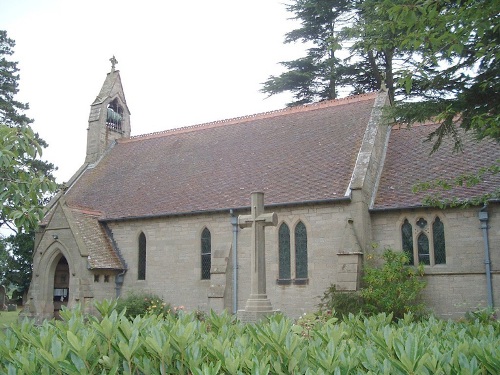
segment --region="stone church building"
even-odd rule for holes
[[[422,206],[425,193],[411,193],[415,182],[457,175],[494,163],[500,156],[500,145],[488,139],[478,142],[463,134],[464,153],[453,153],[451,141],[445,140],[439,150],[431,156],[432,142],[423,141],[438,126],[428,123],[407,129],[384,124],[381,108],[390,104],[384,91],[138,136],[131,136],[131,121],[119,71],[112,66],[97,97],[91,105],[85,162],[48,206],[46,215],[37,233],[33,263],[33,276],[24,314],[39,319],[56,317],[62,305],[73,306],[80,303],[91,313],[94,301],[140,291],[157,294],[170,304],[191,309],[236,311],[243,309],[250,293],[252,246],[252,230],[238,228],[238,215],[249,215],[251,192],[264,192],[265,211],[275,213],[278,222],[265,228],[265,281],[267,296],[273,308],[293,317],[315,310],[324,291],[333,283],[341,290],[359,289],[362,265],[369,254],[381,253],[385,247],[408,252],[413,264],[424,263],[427,285],[422,298],[438,316],[457,317],[470,310],[491,305],[500,306],[500,204],[493,200],[484,207],[438,209]],[[488,176],[473,188],[456,188],[442,193],[443,197],[465,198],[494,191],[500,186],[500,175]]]

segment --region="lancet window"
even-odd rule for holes
[[[201,279],[206,280],[210,279],[211,275],[211,234],[209,230],[205,228],[202,233],[201,238]]]
[[[290,280],[291,278],[290,239],[290,231],[288,226],[286,223],[282,223],[279,229],[279,280]]]
[[[138,280],[145,280],[146,278],[146,237],[145,235],[142,231],[139,236],[138,245]]]
[[[307,233],[305,225],[300,221],[295,228],[295,242],[296,264],[296,279],[307,279],[308,275],[308,268],[307,245]]]
[[[285,223],[281,224],[278,231],[278,259],[279,263],[278,280],[277,279],[278,284],[285,285],[293,283],[296,284],[306,284],[308,277],[307,235],[307,231],[305,225],[301,221],[296,224],[292,237],[289,226]],[[292,257],[291,248],[295,248],[294,256]],[[292,275],[292,269],[294,272]]]

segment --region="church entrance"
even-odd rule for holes
[[[69,297],[69,266],[67,261],[65,257],[62,255],[56,267],[54,278],[53,300],[54,306],[54,318],[60,319],[59,313],[62,307],[67,305]]]

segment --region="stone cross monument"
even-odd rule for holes
[[[247,322],[259,320],[262,317],[273,312],[271,303],[267,296],[266,291],[265,237],[265,226],[276,226],[278,221],[276,213],[264,213],[264,193],[260,192],[253,192],[251,195],[251,215],[240,215],[238,219],[239,228],[243,228],[252,227],[251,256],[251,292],[246,304],[245,309],[238,312],[240,319]]]

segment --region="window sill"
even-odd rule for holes
[[[292,280],[290,279],[277,279],[276,281],[277,285],[290,285],[292,282]]]
[[[294,285],[308,285],[308,283],[309,279],[307,278],[301,278],[297,279],[294,279],[293,282]]]
[[[277,285],[308,285],[309,279],[307,278],[300,278],[298,279],[277,279],[276,282]]]

